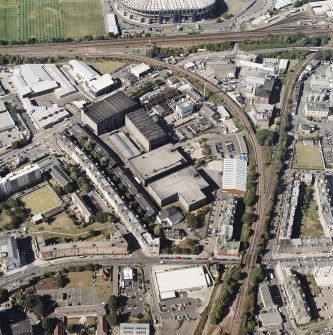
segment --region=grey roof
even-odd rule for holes
[[[11,266],[18,267],[20,266],[20,258],[16,240],[15,236],[4,236],[0,237],[0,249],[1,253],[4,252],[8,255],[5,257],[4,262],[9,269]]]
[[[72,182],[72,180],[62,168],[58,165],[54,165],[51,169],[51,171],[50,172],[52,177],[59,183],[61,187],[63,187]]]
[[[28,318],[24,320],[10,325],[12,335],[32,335],[33,333],[32,326]]]
[[[150,333],[150,326],[149,324],[139,323],[122,323],[121,322],[119,332],[120,330],[120,335],[149,335]]]
[[[158,216],[158,218],[162,221],[168,218],[173,216],[178,213],[180,213],[180,212],[176,207],[172,206],[173,207],[166,208],[161,210]]]
[[[280,312],[274,311],[276,312],[262,313],[258,316],[260,320],[264,326],[268,326],[281,325],[283,321],[279,313]]]
[[[129,112],[127,111],[132,111],[137,108],[137,103],[126,95],[126,94],[121,91],[93,104],[86,108],[85,113],[88,117],[96,123],[100,123],[107,120],[112,117],[119,114]]]
[[[142,109],[137,110],[126,115],[126,120],[130,120],[135,126],[138,130],[147,140],[152,141],[162,138],[167,136],[164,130],[149,116],[147,112]]]

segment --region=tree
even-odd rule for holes
[[[263,146],[272,146],[274,142],[275,138],[275,132],[267,129],[259,129],[256,133],[258,140],[259,144]]]
[[[57,287],[58,288],[63,288],[65,285],[65,278],[63,274],[60,273],[56,275],[55,280],[55,284]]]
[[[42,322],[41,323],[42,329],[43,327],[44,334],[50,335],[53,334],[54,327],[54,323],[52,319],[48,318],[43,318]]]
[[[254,213],[246,212],[242,215],[242,219],[243,223],[252,224],[255,219],[255,215]]]
[[[116,296],[115,295],[111,295],[109,298],[108,303],[107,302],[108,306],[108,307],[110,311],[115,311],[117,310],[119,306],[118,305],[118,300]]]
[[[162,225],[158,224],[154,227],[154,235],[157,237],[161,237],[162,235],[162,231],[161,226]]]
[[[7,301],[9,297],[9,293],[7,289],[1,288],[0,289],[0,304]]]
[[[110,313],[107,317],[107,321],[111,327],[112,327],[118,324],[118,317],[117,313],[113,311],[113,312]]]
[[[197,229],[198,227],[198,219],[194,214],[190,213],[189,212],[186,216],[186,223],[189,227],[193,229]]]
[[[64,188],[63,187],[65,193],[72,193],[73,191],[73,187],[72,183],[65,185]]]

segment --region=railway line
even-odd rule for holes
[[[261,39],[269,34],[272,35],[289,35],[293,33],[300,32],[304,34],[313,36],[318,35],[329,34],[333,32],[333,27],[331,28],[309,25],[292,27],[283,25],[280,27],[273,26],[266,29],[262,29],[240,32],[224,32],[208,34],[155,37],[130,39],[119,39],[99,41],[79,42],[56,43],[25,45],[1,46],[0,51],[1,54],[30,55],[38,54],[41,56],[47,56],[51,55],[55,56],[57,52],[61,53],[65,52],[83,56],[90,50],[94,49],[96,54],[107,56],[111,53],[113,48],[136,48],[144,47],[153,43],[159,46],[179,46],[202,43],[231,41],[254,40]]]

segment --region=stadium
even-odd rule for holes
[[[195,22],[203,18],[211,16],[214,10],[216,0],[140,0],[117,0],[116,6],[120,14],[126,19],[139,23],[160,23],[158,24],[171,23]]]

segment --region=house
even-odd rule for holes
[[[160,223],[165,222],[169,224],[171,226],[178,224],[184,220],[184,217],[180,211],[175,207],[169,207],[169,208],[161,210],[161,211],[157,217],[157,221]]]

